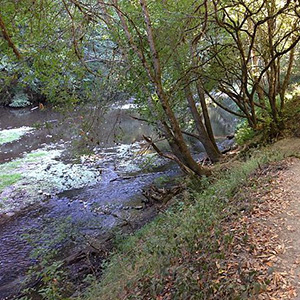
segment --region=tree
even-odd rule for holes
[[[146,138],[159,154],[175,160],[183,170],[199,175],[208,174],[208,170],[199,166],[193,157],[184,135],[196,137],[201,141],[210,159],[215,162],[221,158],[211,126],[206,97],[237,116],[246,118],[253,129],[259,128],[259,123],[270,123],[275,132],[282,128],[281,115],[295,57],[295,48],[300,40],[299,27],[299,8],[297,3],[291,0],[281,1],[215,0],[211,2],[204,0],[200,2],[192,0],[165,1],[129,0],[99,0],[25,1],[21,3],[10,0],[6,2],[0,21],[3,39],[0,46],[11,60],[13,54],[17,59],[15,70],[22,69],[22,82],[38,80],[40,90],[50,98],[57,99],[59,94],[63,102],[71,94],[76,101],[89,95],[88,90],[98,85],[104,92],[109,85],[109,94],[113,93],[112,89],[125,91],[136,98],[143,116],[168,142],[172,153],[163,153],[150,138]],[[229,96],[238,109],[232,110],[218,102],[211,91],[219,91]]]
[[[151,3],[149,9],[147,1],[140,1],[138,5],[136,1],[98,1],[98,7],[94,2],[92,6],[81,5],[81,12],[91,14],[95,19],[103,21],[112,40],[117,45],[123,60],[122,68],[126,73],[126,87],[135,87],[130,91],[141,100],[140,104],[144,107],[148,106],[148,113],[149,121],[156,124],[156,126],[167,140],[173,153],[172,157],[180,164],[183,169],[188,169],[199,175],[208,172],[202,170],[194,160],[187,145],[182,132],[185,126],[186,116],[180,117],[180,111],[185,110],[188,104],[191,113],[190,117],[193,121],[197,130],[197,137],[203,144],[212,161],[218,161],[221,155],[216,145],[212,131],[203,92],[200,93],[199,83],[197,89],[204,115],[205,125],[196,106],[193,82],[188,70],[192,68],[192,56],[189,50],[189,42],[185,41],[187,25],[193,26],[190,15],[198,13],[199,7],[192,1],[179,1],[171,6],[164,3]],[[130,84],[138,79],[138,84]],[[170,30],[175,33],[170,37]],[[78,2],[71,1],[75,6]],[[180,34],[175,34],[176,29]],[[189,55],[189,60],[184,59]],[[180,20],[177,19],[180,14]]]
[[[1,0],[0,28],[3,36],[0,40],[0,49],[1,53],[0,62],[0,78],[2,85],[0,89],[0,93],[7,91],[13,96],[19,90],[25,90],[31,94],[35,94],[40,98],[43,96],[55,104],[61,106],[71,106],[87,97],[90,101],[92,96],[88,91],[97,86],[92,82],[96,81],[93,75],[87,73],[87,71],[80,65],[72,47],[72,42],[73,34],[71,24],[66,16],[65,7],[62,1],[50,1],[46,0],[40,1],[26,1]],[[84,20],[80,24],[82,29],[75,34],[81,34],[82,42],[88,44],[87,39],[88,35],[83,33],[89,32],[93,30],[93,26],[87,26],[90,20]],[[75,14],[76,22],[81,14]],[[97,70],[101,71],[100,66]]]
[[[213,76],[211,70],[208,76],[215,82],[220,90],[231,98],[237,106],[241,116],[247,118],[249,125],[254,129],[258,129],[258,123],[270,123],[274,133],[282,128],[281,112],[284,107],[285,95],[289,82],[294,61],[294,51],[300,39],[299,6],[295,1],[255,1],[233,0],[228,1],[217,0],[213,1],[214,9],[214,17],[211,21],[217,29],[206,35],[210,45],[209,53],[212,59],[210,63],[211,69],[218,70],[217,76]]]
[[[147,37],[141,39],[140,44],[135,42],[135,38],[130,30],[128,18],[132,25],[132,19],[129,19],[128,15],[123,10],[120,5],[121,1],[113,0],[110,4],[114,9],[119,18],[121,26],[126,37],[127,41],[133,52],[139,59],[147,75],[148,79],[145,83],[145,88],[150,85],[150,90],[153,89],[159,101],[161,111],[163,114],[158,120],[162,126],[162,132],[168,141],[176,160],[183,169],[188,168],[198,175],[207,175],[208,171],[196,163],[191,154],[184,139],[182,131],[179,123],[171,106],[170,94],[166,90],[164,83],[165,78],[164,77],[160,54],[157,48],[157,43],[155,37],[155,31],[153,27],[152,22],[147,3],[145,0],[140,0],[141,14],[145,22],[138,24],[143,26]],[[140,34],[140,29],[135,29],[137,28],[136,24],[133,24],[135,33]],[[153,101],[153,95],[150,95],[150,101]],[[102,3],[106,5],[108,3]],[[145,47],[147,47],[145,52]]]
[[[192,14],[194,8],[192,1],[181,1],[174,5],[171,10],[167,10],[167,5],[163,3],[151,4],[149,9],[147,1],[102,1],[80,2],[76,0],[48,1],[42,1],[6,2],[3,10],[4,14],[1,18],[0,26],[2,30],[3,40],[0,46],[13,65],[13,73],[23,85],[28,84],[32,87],[38,84],[38,89],[49,99],[53,99],[61,104],[67,101],[68,95],[77,102],[83,85],[78,81],[90,75],[105,82],[109,78],[127,77],[126,85],[130,87],[130,80],[139,77],[139,87],[134,94],[142,94],[151,116],[161,134],[168,140],[172,154],[164,155],[175,160],[183,170],[199,175],[208,174],[209,171],[199,166],[192,156],[182,132],[186,127],[184,122],[193,118],[198,132],[198,137],[203,143],[212,161],[218,161],[220,154],[215,143],[213,135],[208,134],[195,103],[193,92],[188,77],[180,80],[178,71],[174,66],[174,51],[177,43],[184,44],[180,38],[169,39],[170,44],[164,47],[158,31],[169,22],[169,28],[178,21],[174,17],[177,12],[182,15],[182,19],[177,29],[183,32],[185,28],[184,24],[186,8],[190,9]],[[104,34],[109,35],[109,48],[111,61],[106,60],[101,66],[100,60],[91,58],[91,51],[92,39],[99,35],[103,38]],[[189,104],[191,114],[188,118],[177,109],[185,106],[182,101]],[[119,74],[114,73],[115,69],[112,63],[118,62]],[[164,19],[158,16],[162,13],[166,16],[173,14],[172,18]],[[209,119],[206,113],[205,117],[206,125]],[[18,59],[14,62],[12,54]],[[105,44],[105,37],[100,43]],[[169,35],[165,30],[164,35]],[[125,49],[130,45],[130,50]],[[81,63],[80,67],[76,64]],[[184,52],[181,57],[185,56]]]

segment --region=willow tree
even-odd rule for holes
[[[209,54],[212,59],[210,63],[210,68],[217,70],[215,77],[211,71],[209,75],[214,81],[219,90],[228,95],[238,108],[241,116],[247,118],[249,124],[253,129],[257,128],[259,123],[269,123],[275,132],[282,128],[281,112],[284,107],[285,95],[289,82],[295,57],[294,52],[300,38],[299,2],[290,0],[283,1],[275,0],[266,1],[262,0],[256,1],[232,0],[228,1],[213,0],[214,14],[211,20],[213,31],[206,34],[210,44]]]

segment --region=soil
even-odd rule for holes
[[[271,196],[275,199],[274,211],[270,210],[269,222],[272,226],[272,229],[278,234],[277,261],[274,266],[282,276],[283,285],[281,291],[283,293],[278,299],[291,299],[300,300],[300,160],[298,155],[294,156],[276,164],[283,166],[282,170],[278,172],[271,182],[272,190]],[[291,148],[292,152],[298,154],[300,150],[300,140],[295,138],[291,140],[284,140],[278,143],[277,147],[285,150]],[[284,289],[290,292],[284,293]]]
[[[300,299],[300,158],[300,138],[286,138],[269,147],[270,151],[275,154],[279,151],[286,157],[280,161],[262,165],[254,172],[250,176],[245,184],[236,191],[228,206],[224,210],[224,220],[221,225],[223,240],[218,241],[219,245],[219,251],[224,257],[216,258],[215,262],[218,272],[211,271],[215,278],[211,281],[217,283],[217,289],[213,299],[238,299],[265,300]]]

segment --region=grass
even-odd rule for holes
[[[19,181],[20,180],[22,176],[21,174],[16,174],[16,173],[14,174],[1,174],[0,177],[0,193],[7,187],[12,185]]]
[[[39,158],[47,156],[49,154],[45,151],[35,151],[37,152],[30,153],[26,155],[26,159],[32,161],[33,159],[33,161],[37,158]]]
[[[0,165],[0,193],[7,187],[8,187],[18,182],[22,178],[22,174],[18,173],[16,173],[21,164],[21,162],[20,160],[16,160],[14,161],[8,162]]]
[[[238,188],[246,182],[249,175],[260,166],[269,162],[281,160],[290,153],[283,151],[266,149],[268,150],[253,151],[245,162],[236,162],[234,167],[230,171],[217,173],[217,178],[213,184],[207,178],[201,181],[193,180],[189,183],[190,189],[184,200],[176,204],[132,236],[119,240],[115,252],[106,264],[104,273],[99,283],[93,285],[82,299],[94,300],[117,299],[215,299],[213,295],[219,285],[210,278],[215,276],[210,271],[216,269],[212,264],[212,257],[222,257],[222,253],[218,250],[219,240],[224,238],[219,225],[224,217],[224,208],[233,205],[229,200]]]
[[[9,162],[1,164],[0,165],[0,176],[4,173],[12,171],[19,168],[21,165],[21,161],[19,160],[14,160]]]

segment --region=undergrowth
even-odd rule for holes
[[[223,213],[230,210],[224,208],[234,204],[230,199],[238,188],[244,184],[251,173],[259,167],[270,162],[281,160],[287,153],[269,150],[252,150],[245,162],[236,162],[234,167],[226,172],[218,172],[216,180],[212,183],[209,179],[205,178],[200,181],[193,179],[188,180],[188,191],[183,199],[132,236],[119,240],[115,252],[106,263],[104,275],[99,283],[92,285],[84,298],[89,300],[102,299],[213,299],[219,284],[213,280],[216,268],[212,264],[213,258],[218,257],[222,258],[225,254],[218,250],[219,240],[224,238],[219,224],[226,217]],[[231,285],[225,287],[229,290],[235,288]]]

